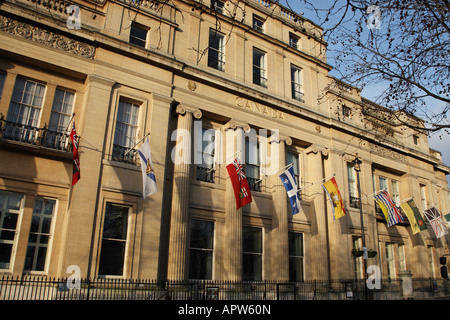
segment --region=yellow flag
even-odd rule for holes
[[[342,199],[336,182],[334,177],[333,177],[322,185],[326,192],[332,206],[334,220],[342,217],[346,214]]]
[[[400,205],[401,208],[407,217],[410,223],[412,230],[413,234],[419,233],[422,230],[426,229],[426,228],[418,210],[413,200],[410,200]]]

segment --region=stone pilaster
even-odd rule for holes
[[[172,154],[172,158],[175,162],[173,176],[173,187],[170,229],[168,267],[168,280],[184,280],[188,278],[188,259],[187,255],[189,243],[188,235],[189,219],[189,196],[190,174],[192,134],[193,134],[193,118],[200,119],[202,114],[199,109],[187,107],[183,105],[178,105],[175,111],[178,115],[175,154]]]
[[[279,176],[282,172],[278,172],[271,177],[273,183],[272,196],[275,210],[272,222],[272,238],[271,240],[273,256],[272,265],[272,270],[273,274],[272,279],[276,280],[289,281],[289,254],[288,231],[288,200],[286,190]],[[272,161],[277,161],[277,171],[287,165],[286,160],[286,144],[291,146],[292,142],[290,137],[276,136],[271,141],[271,148],[272,154],[278,152],[277,157],[272,157]]]

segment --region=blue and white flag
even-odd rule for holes
[[[156,180],[152,164],[150,147],[148,137],[138,151],[140,157],[141,167],[143,179],[143,197],[144,199],[149,196],[157,192],[157,187]]]
[[[281,174],[279,176],[286,189],[291,204],[292,212],[293,215],[299,213],[301,208],[300,206],[300,202],[298,194],[298,188],[297,183],[295,178],[295,174],[292,165],[291,167]]]

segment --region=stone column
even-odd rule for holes
[[[272,222],[272,265],[273,275],[272,279],[276,280],[289,281],[289,254],[288,231],[288,200],[286,190],[279,176],[282,172],[278,172],[271,177],[274,186],[272,196],[275,209]],[[271,141],[272,161],[277,161],[276,170],[275,172],[287,165],[286,160],[286,145],[292,145],[292,138],[280,136],[275,135]],[[274,152],[278,152],[278,156],[274,158]]]
[[[224,275],[225,279],[233,281],[241,281],[243,270],[243,258],[242,218],[242,208],[236,210],[236,203],[233,188],[228,173],[226,174],[225,211],[225,244],[224,248],[226,255],[224,263],[225,267],[225,271]],[[226,153],[225,157],[227,160],[226,165],[233,161],[234,157],[238,157],[241,164],[246,160],[243,158],[245,145],[243,139],[243,131],[247,131],[251,128],[246,123],[230,120],[224,127],[226,134]]]
[[[172,154],[172,160],[175,162],[173,176],[173,189],[170,228],[168,268],[168,280],[184,280],[188,278],[188,259],[187,255],[189,239],[188,238],[189,216],[189,193],[190,179],[191,149],[193,129],[193,118],[200,119],[202,114],[199,109],[187,107],[183,105],[178,105],[175,111],[178,115],[177,131],[176,136],[176,145]]]
[[[327,214],[325,203],[325,195],[322,185],[319,181],[324,178],[323,173],[323,156],[328,156],[328,152],[326,149],[313,145],[306,150],[308,167],[307,174],[307,182],[306,187],[311,183],[316,183],[305,189],[306,193],[310,197],[311,201],[311,265],[314,266],[312,273],[312,279],[328,280],[330,276],[329,273],[329,256],[328,235],[326,214]]]
[[[400,277],[401,282],[400,287],[401,285],[401,299],[410,300],[410,299],[414,299],[414,295],[412,281],[412,276],[411,272],[407,270],[403,270],[398,273],[399,279]]]

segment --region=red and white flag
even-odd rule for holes
[[[233,162],[226,166],[226,168],[230,177],[231,181],[234,191],[236,202],[236,208],[237,210],[243,206],[252,202],[251,194],[247,180],[242,167],[237,158]]]
[[[77,183],[80,179],[80,164],[78,152],[78,138],[75,127],[75,122],[73,122],[72,131],[71,129],[70,137],[73,147],[73,169],[72,182],[72,186]]]

